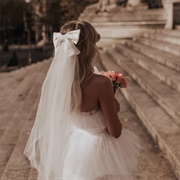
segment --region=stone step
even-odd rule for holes
[[[139,38],[134,38],[134,40],[141,43],[155,48],[169,53],[177,56],[180,56],[180,48],[176,45],[175,45],[165,42],[154,40],[143,38],[137,37]]]
[[[161,64],[171,68],[177,71],[180,71],[180,64],[179,57],[176,56],[169,53],[164,52],[160,51],[155,48],[147,46],[135,41],[127,40],[128,41],[123,42],[126,46],[145,55],[150,58],[151,58]]]
[[[0,121],[1,125],[0,130],[0,138],[1,138],[6,128],[8,127],[10,121],[11,123],[12,119],[12,114],[16,113],[18,108],[20,108],[22,107],[23,101],[25,97],[29,92],[30,88],[31,85],[27,84],[29,83],[23,83],[19,85],[20,89],[22,86],[22,94],[20,91],[18,95],[17,93],[19,92],[13,93],[12,93],[15,97],[12,99],[5,99],[5,101],[0,101],[3,102],[3,105],[0,110],[1,114]],[[29,76],[31,77],[26,78],[26,81],[30,82],[31,80],[32,84],[34,80],[33,77]],[[9,97],[11,97],[10,95]],[[18,107],[17,106],[18,103]]]
[[[141,36],[145,38],[149,38],[150,39],[159,41],[166,42],[179,46],[180,49],[180,35],[179,33],[179,37],[175,37],[171,36],[158,33],[152,33],[144,32]]]
[[[33,180],[37,179],[38,174],[36,170],[35,169],[31,169],[30,172],[28,180]]]
[[[176,25],[175,28],[175,29],[180,30],[180,25]]]
[[[3,101],[7,101],[8,98],[7,98],[12,92],[16,91],[16,88],[19,92],[19,87],[20,83],[22,83],[25,79],[25,78],[33,73],[33,69],[34,71],[36,67],[37,68],[43,64],[41,63],[47,63],[47,61],[42,61],[44,62],[38,62],[33,64],[19,69],[8,73],[0,73],[0,78],[1,82],[0,89],[1,93],[0,94],[0,101],[5,102]],[[18,87],[17,85],[18,83]]]
[[[28,134],[30,133],[32,126],[33,125],[36,113],[40,95],[42,83],[45,77],[45,72],[47,71],[47,67],[42,67],[44,68],[40,72],[36,72],[38,76],[35,81],[32,88],[31,92],[26,100],[26,105],[25,103],[26,108],[24,107],[26,110],[29,106],[32,107],[28,110],[29,114],[27,117],[27,112],[23,115],[25,115],[23,119],[17,119],[16,124],[17,127],[17,120],[18,122],[19,126],[23,127],[20,129],[19,137],[15,146],[12,152],[1,178],[3,180],[8,180],[6,179],[13,180],[17,178],[18,176],[20,180],[27,180],[30,172],[30,167],[29,162],[25,156],[23,154],[24,148],[28,138]],[[21,112],[24,113],[25,111]]]
[[[2,157],[0,163],[1,161],[1,165],[0,174],[1,174],[6,164],[7,163],[12,152],[19,136],[19,134],[24,124],[24,120],[27,118],[27,114],[31,111],[31,109],[33,106],[34,102],[38,96],[38,93],[36,85],[40,77],[38,76],[41,74],[40,72],[46,71],[48,67],[43,65],[41,68],[42,69],[37,69],[37,70],[32,76],[34,77],[34,81],[33,85],[29,84],[29,93],[22,99],[23,103],[21,103],[15,113],[10,116],[8,116],[10,121],[9,120],[8,125],[4,131],[4,132],[1,138],[1,151],[2,149],[1,155]],[[17,108],[17,104],[14,104],[14,108]],[[9,114],[8,110],[7,113],[8,114]],[[5,120],[8,121],[8,119]]]
[[[104,39],[131,38],[135,36],[139,36],[140,35],[148,30],[159,29],[163,29],[166,23],[166,15],[164,10],[156,10],[136,11],[131,11],[123,12],[125,11],[115,12],[112,9],[112,12],[105,13],[105,12],[97,14],[93,13],[83,13],[79,18],[80,21],[84,20],[90,22],[101,35],[101,38]]]
[[[172,170],[171,166],[168,162],[164,157],[161,151],[157,146],[157,145],[146,130],[145,128],[135,113],[131,106],[126,100],[123,95],[121,91],[116,91],[115,97],[120,103],[120,111],[118,114],[123,127],[129,130],[138,136],[140,140],[143,145],[143,151],[141,152],[141,156],[138,164],[138,169],[134,175],[134,180],[147,180],[154,179],[163,180],[177,180],[177,177],[173,176],[169,170]],[[96,65],[99,70],[99,71],[106,70],[101,63],[96,64]],[[118,67],[116,67],[119,72],[124,73],[126,78],[131,78],[125,74],[124,71],[117,66]],[[164,163],[169,166],[163,166],[163,163]],[[157,173],[156,169],[160,169]],[[114,68],[108,67],[112,70]],[[109,63],[112,61],[108,61]]]
[[[34,74],[34,71],[38,70],[40,70],[42,67],[38,65],[35,68],[34,66],[34,70],[32,68],[31,75],[27,76],[24,79],[22,76],[23,81],[21,81],[18,85],[16,84],[14,89],[7,89],[8,94],[2,92],[1,102],[3,102],[3,106],[0,107],[0,115],[1,113],[0,120],[1,125],[0,128],[0,137],[1,137],[4,131],[8,126],[9,122],[11,121],[12,115],[13,114],[17,112],[17,103],[19,109],[23,103],[24,99],[29,92],[30,90],[30,88],[33,83],[35,78],[36,78],[36,74]],[[33,74],[35,75],[32,75]]]
[[[151,10],[139,11],[133,10],[128,12],[128,11],[119,12],[113,13],[115,12],[103,13],[99,13],[98,15],[94,13],[82,13],[79,18],[82,20],[86,20],[92,22],[120,22],[137,21],[159,21],[166,20],[166,15],[164,11],[162,10]]]
[[[180,30],[168,30],[162,29],[161,29],[154,30],[155,33],[162,34],[174,37],[179,38],[180,36]]]
[[[157,62],[152,59],[129,48],[119,44],[117,44],[116,47],[117,51],[128,58],[129,59],[133,61],[143,68],[148,71],[152,74],[158,78],[163,82],[170,86],[171,88],[180,92],[180,85],[179,76],[179,72],[162,65],[157,63]]]
[[[14,80],[18,80],[25,75],[30,71],[36,67],[40,65],[38,64],[46,63],[52,59],[50,57],[48,60],[40,61],[27,66],[21,67],[23,68],[17,69],[15,70],[10,72],[0,73],[0,81],[1,79],[0,90],[3,91],[1,90],[7,87],[13,83],[14,83]]]
[[[125,39],[111,38],[104,38],[102,39],[98,42],[96,44],[97,46],[100,50],[103,49],[104,46],[111,46],[112,44],[121,43],[123,44],[125,40]]]
[[[107,21],[109,22],[91,22],[92,25],[96,28],[97,32],[101,34],[102,39],[111,38],[111,39],[124,38],[132,38],[132,37],[141,35],[144,32],[150,29],[156,29],[163,28],[165,24],[165,21],[137,21],[119,22],[111,22]]]
[[[110,28],[111,26],[111,28],[121,26],[140,26],[147,25],[151,27],[153,27],[154,24],[154,26],[157,25],[155,26],[160,25],[164,25],[165,23],[165,21],[134,21],[118,22],[113,22],[107,21],[105,22],[91,22],[91,23],[93,26],[102,27],[106,26]],[[152,31],[153,31],[153,29],[149,29]]]
[[[27,88],[25,87],[27,86],[23,85],[26,80],[26,78],[30,77],[33,72],[34,71],[41,66],[44,66],[42,65],[50,62],[46,61],[43,61],[45,62],[37,63],[36,65],[29,67],[23,69],[23,71],[21,70],[11,73],[12,74],[7,73],[7,77],[9,75],[11,75],[10,78],[11,76],[10,81],[4,74],[3,78],[1,75],[1,79],[5,80],[4,81],[4,85],[3,83],[1,89],[0,99],[3,103],[3,107],[1,107],[1,111],[6,109],[6,103],[9,107],[10,101],[13,102],[13,98],[15,98],[19,92],[21,89],[22,91],[22,87]],[[18,87],[17,85],[18,83]]]
[[[179,135],[180,129],[177,125],[164,111],[142,88],[134,81],[130,78],[126,78],[127,80],[128,84],[128,88],[122,88],[121,91],[126,99],[134,110],[142,122],[157,144],[171,164],[174,171],[179,178],[180,176],[180,150],[179,152],[180,147],[179,140]],[[102,62],[106,70],[112,69],[116,71],[120,71],[121,72],[119,67],[105,55],[102,58]],[[125,76],[126,77],[126,73]]]
[[[23,112],[22,111],[24,104],[25,104],[23,99],[23,103],[21,103],[16,111],[14,110],[17,113],[10,113],[10,114],[7,112],[8,115],[4,116],[3,119],[5,122],[6,120],[6,126],[3,127],[2,132],[3,132],[0,141],[1,139],[1,152],[0,169],[0,175],[2,175],[2,173],[5,167],[6,163],[7,163],[12,152],[16,143],[17,139],[18,138],[20,129],[18,128],[22,128],[23,123],[22,125],[18,124],[19,118],[24,118],[24,113],[27,113],[27,109],[25,112]],[[13,108],[17,108],[17,106]],[[28,109],[31,110],[31,108]],[[22,113],[23,113],[23,115],[22,117]],[[26,97],[25,100],[27,99]],[[18,127],[15,126],[17,125]],[[24,119],[20,119],[22,120]]]
[[[28,128],[32,127],[33,123],[32,119],[34,119],[35,111],[37,108],[37,102],[34,102],[33,106],[29,115],[27,115],[25,120],[27,120],[22,124],[24,125],[23,129],[20,134],[14,149],[13,149],[12,153],[9,158],[9,160],[6,165],[3,173],[1,177],[1,180],[13,180],[18,178],[18,180],[27,180],[30,172],[31,166],[30,168],[29,162],[23,154],[24,148],[28,138],[27,128],[29,132],[31,130]],[[38,97],[36,100],[37,101]]]
[[[18,80],[24,76],[22,75],[25,75],[27,71],[29,71],[31,68],[31,66],[34,67],[35,67],[36,64],[32,64],[34,65],[23,67],[17,70],[9,72],[4,73],[0,73],[0,78],[1,82],[0,87],[1,92],[4,88],[6,88],[14,82],[14,80]]]
[[[180,114],[179,110],[180,108],[180,104],[178,104],[176,100],[180,98],[180,94],[177,91],[173,90],[168,86],[163,83],[153,75],[146,70],[145,70],[138,65],[134,62],[123,56],[111,47],[109,47],[106,49],[106,53],[109,57],[109,59],[113,60],[116,64],[123,68],[131,77],[133,79],[140,85],[142,89],[143,89],[161,106],[166,112],[166,113],[170,115],[180,128]]]
[[[19,84],[24,81],[27,77],[28,76],[30,76],[32,72],[32,69],[37,68],[38,68],[39,64],[38,63],[35,65],[30,66],[32,67],[28,67],[24,68],[18,70],[20,71],[17,71],[9,73],[4,73],[2,76],[0,73],[0,75],[2,82],[0,90],[1,92],[0,96],[2,103],[4,100],[3,98],[7,99],[7,95],[8,96],[17,89],[19,90],[19,87],[16,85]]]

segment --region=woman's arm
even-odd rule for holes
[[[117,138],[121,135],[122,125],[119,119],[117,112],[117,103],[114,97],[114,93],[112,84],[111,80],[106,77],[103,77],[102,80],[100,87],[97,88],[98,92],[98,97],[102,111],[103,112],[107,127],[108,131],[113,137]]]

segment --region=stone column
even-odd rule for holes
[[[164,0],[163,3],[164,8],[166,12],[166,16],[167,18],[166,22],[165,29],[173,29],[173,3],[170,1],[168,1]]]
[[[163,6],[167,14],[166,13],[167,18],[166,22],[165,29],[173,29],[174,19],[174,14],[173,16],[174,10],[174,4],[176,3],[180,3],[180,0],[163,0]]]

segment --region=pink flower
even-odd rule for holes
[[[123,88],[127,87],[127,83],[124,78],[123,80],[122,78],[121,84],[120,82],[120,87]]]
[[[112,82],[113,81],[117,80],[116,79],[116,75],[111,75]]]
[[[123,74],[117,73],[116,77],[117,77],[116,83],[118,83],[118,84],[124,79]]]
[[[127,87],[127,83],[123,75],[123,74],[113,71],[106,71],[108,72],[101,71],[100,73],[105,76],[111,79],[112,83],[113,83],[114,91],[115,92],[118,87],[123,88]]]

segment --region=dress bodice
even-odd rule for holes
[[[106,125],[103,114],[101,109],[95,109],[95,110],[88,112],[82,112],[78,114],[74,114],[74,116],[73,121],[76,128],[84,130],[91,132],[98,132],[96,133],[106,130]]]

